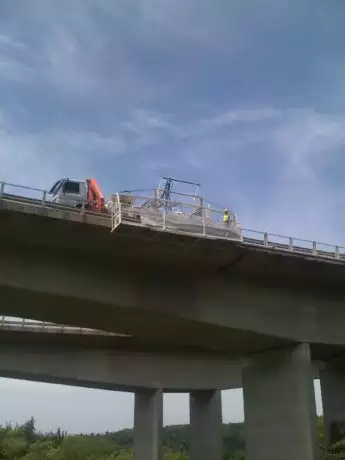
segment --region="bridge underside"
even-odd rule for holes
[[[292,341],[266,336],[249,331],[241,331],[217,326],[211,328],[204,324],[153,312],[133,310],[116,305],[111,305],[79,299],[10,288],[0,287],[0,295],[5,304],[1,309],[2,314],[21,317],[26,316],[34,319],[85,327],[90,327],[111,332],[124,333],[132,336],[131,342],[140,345],[147,345],[157,349],[164,347],[176,347],[182,350],[195,349],[223,352],[240,355],[244,353],[258,352],[264,349],[276,348],[285,344],[293,343]],[[97,318],[93,317],[97,310]]]
[[[187,392],[197,390],[224,390],[242,387],[242,360],[235,356],[221,353],[190,350],[169,346],[157,348],[137,341],[133,338],[106,336],[59,333],[33,332],[23,329],[22,331],[0,330],[0,376],[5,377],[102,389],[134,392],[144,388],[160,388],[166,392]],[[313,370],[314,378],[318,378],[319,370],[324,366],[318,361],[314,361]]]
[[[216,351],[238,356],[274,349],[304,341],[310,342],[314,359],[322,359],[341,354],[345,341],[343,337],[345,318],[343,311],[342,277],[345,272],[345,266],[339,261],[318,261],[314,258],[252,248],[238,242],[207,240],[186,236],[166,234],[139,228],[126,228],[110,233],[110,222],[103,218],[101,225],[95,225],[94,216],[59,215],[58,211],[49,209],[36,209],[36,214],[22,204],[2,203],[3,208],[0,214],[0,247],[2,254],[0,265],[0,314],[30,318],[129,334],[137,343],[159,348],[163,346]]]
[[[241,384],[241,362],[238,358],[218,353],[203,352],[169,347],[156,348],[139,343],[132,338],[60,333],[31,332],[23,329],[22,331],[0,330],[0,376],[5,377],[102,389],[125,391],[136,391],[142,388],[160,388],[167,392],[187,392],[193,390],[240,388]]]

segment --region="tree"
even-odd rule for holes
[[[23,424],[19,429],[21,430],[25,439],[28,443],[32,443],[36,441],[36,432],[35,421],[34,417],[31,417],[28,421]]]
[[[23,436],[19,435],[12,431],[7,436],[2,439],[1,444],[1,449],[4,460],[16,460],[21,457],[25,456],[28,450],[29,445]]]

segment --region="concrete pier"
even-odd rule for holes
[[[325,439],[327,444],[330,445],[340,440],[345,435],[345,363],[343,359],[340,359],[329,363],[325,368],[320,371],[320,379],[323,404],[323,409],[325,428]]]
[[[162,456],[161,439],[163,423],[163,395],[161,390],[155,390],[147,389],[135,393],[134,424],[134,460],[161,460]]]
[[[190,412],[191,434],[191,460],[222,460],[222,414],[221,391],[195,391],[190,394]]]
[[[255,355],[244,361],[243,372],[243,380],[246,444],[246,460],[314,460],[318,458],[318,449],[316,423],[317,422],[314,389],[311,368],[309,344],[301,344],[301,345]]]

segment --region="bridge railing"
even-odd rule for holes
[[[303,239],[291,237],[270,233],[247,229],[243,229],[243,241],[246,243],[258,245],[273,249],[283,250],[291,252],[310,254],[320,257],[329,257],[337,259],[345,259],[345,247],[343,246]]]
[[[0,182],[0,199],[11,197],[14,199],[17,197],[31,200],[30,199],[40,202],[42,206],[45,206],[49,194],[46,190],[25,186],[4,182]]]
[[[331,244],[280,235],[248,229],[241,229],[235,213],[229,212],[230,220],[228,225],[223,224],[223,210],[211,206],[200,197],[181,193],[171,192],[171,200],[161,199],[162,189],[117,193],[112,196],[112,200],[108,202],[109,214],[101,214],[97,212],[86,211],[84,207],[78,208],[52,203],[50,194],[46,190],[4,182],[0,182],[0,204],[2,200],[23,202],[36,207],[47,207],[71,213],[93,214],[106,219],[111,219],[111,227],[113,232],[121,223],[136,225],[170,233],[186,234],[213,239],[238,240],[246,244],[266,247],[270,249],[312,255],[322,258],[345,260],[345,247]]]
[[[83,335],[95,335],[125,337],[129,337],[129,335],[109,332],[87,328],[64,325],[49,322],[45,322],[23,318],[19,318],[3,316],[0,319],[0,330],[22,331],[44,333],[66,334],[68,335],[72,334]]]

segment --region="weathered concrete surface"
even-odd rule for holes
[[[317,422],[313,381],[312,376],[309,345],[305,344],[290,348],[259,354],[244,361],[243,380],[245,422],[246,440],[246,460],[316,460],[318,456],[318,447],[316,426]]]
[[[40,341],[35,344],[31,342],[11,343],[1,341],[0,354],[0,376],[5,377],[94,388],[113,390],[133,391],[139,388],[161,388],[167,392],[187,392],[192,390],[223,389],[239,388],[241,384],[241,368],[240,361],[219,354],[174,351],[157,351],[147,350],[143,347],[139,350],[125,341],[123,345],[119,341],[117,346],[112,348],[99,347],[99,342],[91,346],[89,341],[85,339],[85,344],[60,341],[51,342],[48,336],[45,343]]]
[[[134,424],[134,460],[162,460],[162,440],[163,418],[163,395],[160,389],[153,390],[145,389],[146,390],[137,391],[135,395]]]
[[[260,351],[299,342],[310,342],[320,354],[340,352],[337,347],[345,345],[343,331],[345,324],[344,294],[341,285],[345,271],[345,266],[334,260],[331,264],[292,255],[253,249],[239,243],[223,241],[212,241],[164,234],[135,228],[110,234],[109,227],[76,222],[71,218],[55,219],[50,216],[58,211],[39,209],[36,216],[30,215],[28,207],[19,203],[17,207],[3,202],[2,206],[13,209],[0,212],[0,294],[1,300],[0,313],[131,334],[146,341],[204,348],[242,354]],[[87,221],[95,216],[77,216]]]
[[[222,460],[223,442],[222,409],[221,394],[219,391],[196,391],[190,394],[190,413],[191,435],[191,460]]]
[[[342,298],[339,293],[335,294],[319,291],[280,286],[267,281],[259,284],[233,276],[185,271],[182,267],[179,271],[158,269],[147,265],[130,265],[111,260],[76,253],[28,248],[3,247],[0,262],[0,293],[1,299],[0,314],[30,318],[125,333],[158,343],[172,343],[242,354],[302,341],[318,344],[345,345],[343,331],[345,317]]]
[[[343,438],[345,431],[345,363],[343,359],[330,361],[320,372],[320,378],[323,406],[323,411],[325,427],[325,436],[327,444],[333,444]]]
[[[188,392],[194,390],[234,389],[242,387],[241,362],[236,356],[213,352],[205,352],[193,349],[158,345],[148,345],[133,338],[43,333],[24,331],[0,331],[0,376],[47,382],[114,390],[119,389],[128,391],[132,388],[161,388],[167,392],[171,391]],[[324,367],[323,362],[313,362],[313,378],[319,378],[319,369]]]

